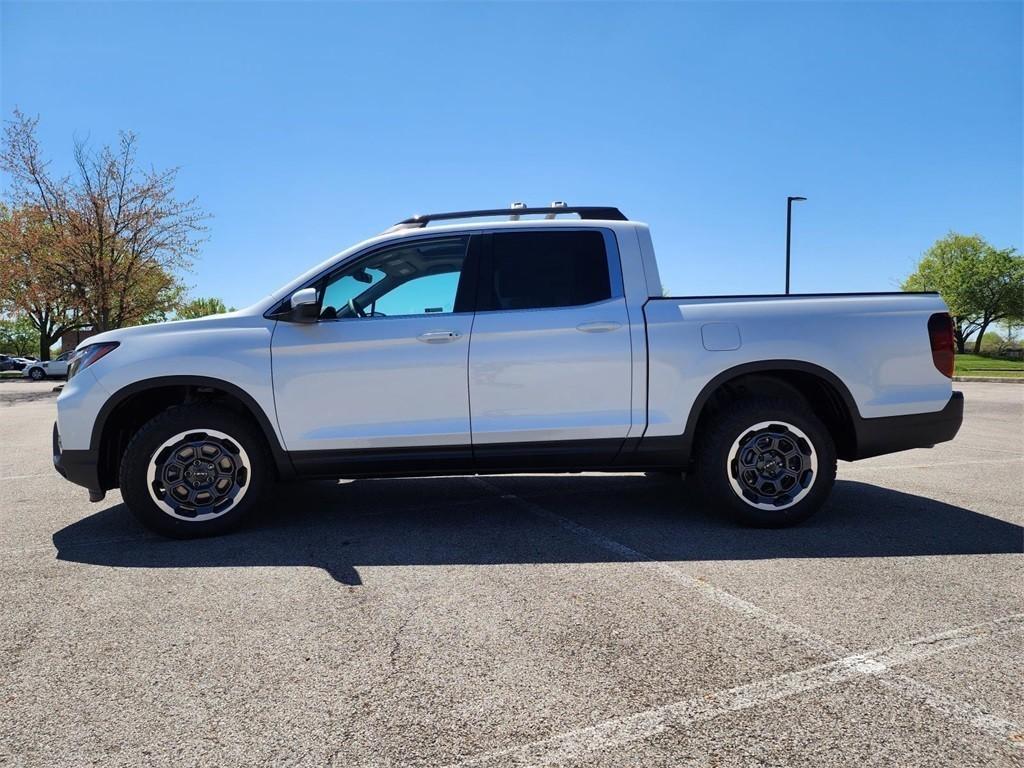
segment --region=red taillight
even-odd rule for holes
[[[952,321],[949,313],[936,313],[929,318],[928,329],[933,360],[936,369],[949,378],[953,378],[954,368],[954,338]]]

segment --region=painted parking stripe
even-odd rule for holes
[[[658,735],[670,727],[679,728],[858,678],[884,675],[892,668],[924,660],[932,656],[975,643],[994,635],[1024,629],[1024,613],[909,641],[891,647],[865,653],[851,655],[820,665],[613,719],[524,745],[477,755],[452,766],[459,768],[494,765],[511,766],[540,766],[583,758],[588,754]],[[1014,728],[1012,723],[994,718],[1000,728]]]
[[[643,553],[514,494],[508,494],[489,480],[477,477],[477,483],[587,541],[627,560],[639,562],[676,582],[695,588],[706,598],[732,611],[761,623],[765,626],[800,643],[808,648],[838,659],[854,658],[848,649],[782,617],[776,615],[703,580],[689,575],[669,564],[657,561]],[[1024,726],[995,716],[924,683],[902,674],[890,674],[879,678],[879,683],[896,692],[907,695],[954,720],[970,726],[1000,741],[1010,739],[1016,746],[1024,746]],[[1021,616],[1014,616],[977,626],[1008,624],[1019,628]]]
[[[968,465],[988,465],[1011,464],[1024,462],[1024,457],[1017,457],[1013,458],[985,460],[978,460],[957,462],[953,461],[949,462],[920,463],[912,464],[884,464],[859,463],[842,467],[841,472],[875,470],[880,471],[941,468],[954,466],[958,467]]]
[[[513,494],[507,494],[491,482],[478,476],[476,482],[500,494],[503,498],[517,503],[534,514],[589,542],[626,560],[639,562],[654,570],[664,577],[690,588],[694,588],[708,599],[734,612],[759,621],[780,633],[799,641],[806,647],[832,657],[838,658],[848,655],[848,650],[801,626],[773,614],[706,581],[688,574],[666,563],[658,561],[643,553],[553,512],[531,501]]]

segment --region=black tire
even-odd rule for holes
[[[147,528],[166,536],[177,538],[195,538],[223,533],[236,526],[257,507],[268,489],[273,470],[263,436],[250,421],[226,408],[210,404],[195,404],[174,407],[158,415],[144,425],[130,440],[121,462],[119,483],[123,499],[130,510]],[[231,449],[238,464],[230,469],[232,499],[222,499],[221,511],[212,510],[193,519],[183,519],[181,515],[187,514],[188,507],[179,507],[166,488],[162,495],[163,503],[176,510],[163,509],[154,497],[158,492],[150,489],[149,471],[152,464],[156,473],[158,454],[178,453],[175,449],[164,444],[182,433],[189,433],[187,440],[208,440],[225,446],[225,457]],[[207,433],[222,433],[227,439],[211,436]]]
[[[45,379],[46,375],[44,371],[37,367],[31,369],[29,373],[29,377],[34,381],[41,381]]]
[[[816,512],[827,499],[834,484],[836,471],[836,450],[831,434],[802,398],[795,397],[749,397],[728,404],[718,410],[700,438],[696,453],[697,473],[705,501],[714,509],[725,511],[741,523],[757,527],[782,528],[803,522]]]

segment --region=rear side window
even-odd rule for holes
[[[500,232],[494,234],[490,269],[484,272],[479,309],[484,310],[512,310],[578,306],[609,299],[612,294],[607,253],[603,235],[597,231],[535,231],[531,232]]]

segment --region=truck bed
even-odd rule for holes
[[[844,385],[860,416],[865,419],[941,411],[950,400],[950,381],[933,364],[927,325],[930,315],[947,311],[937,293],[875,292],[863,293],[668,297],[651,299],[644,305],[649,359],[647,436],[679,434],[699,394],[712,380],[750,365],[807,368],[826,372]]]

